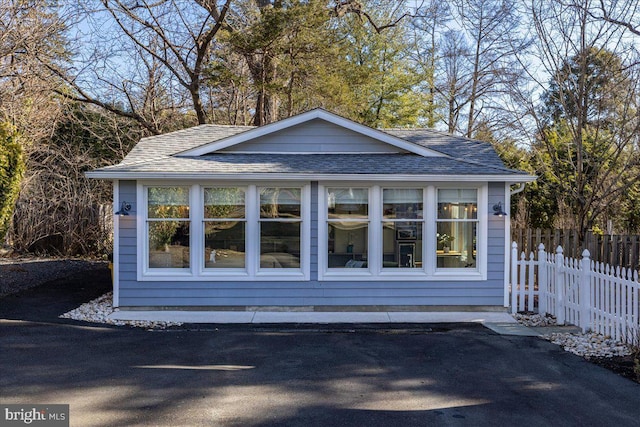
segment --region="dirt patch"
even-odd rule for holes
[[[100,269],[104,269],[107,265],[107,261],[102,261],[72,258],[74,259],[56,258],[0,258],[0,297],[15,293],[53,281],[69,277],[85,271],[91,271]]]
[[[636,372],[636,363],[640,363],[640,361],[636,362],[633,355],[628,355],[626,356],[618,356],[607,358],[604,357],[600,358],[593,357],[586,359],[591,362],[605,368],[640,384],[640,366]]]

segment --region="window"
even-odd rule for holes
[[[328,253],[327,260],[328,268],[368,268],[368,251],[369,211],[368,188],[327,188],[327,249]]]
[[[397,188],[395,189],[383,189],[382,206],[382,264],[383,268],[423,268],[423,189],[411,189]]]
[[[245,202],[245,188],[206,187],[203,189],[204,215],[203,227],[204,233],[204,268],[209,269],[244,269],[246,265],[246,225]]]
[[[319,187],[318,250],[318,279],[322,281],[367,281],[421,281],[486,280],[487,258],[487,212],[478,212],[478,206],[487,206],[487,185],[481,185],[465,188],[458,188],[425,184],[421,186],[392,183],[368,186],[364,183],[356,183],[352,186],[320,183]]]
[[[478,189],[437,189],[437,216],[436,233],[437,245],[436,249],[437,261],[437,268],[454,268],[477,269],[477,254],[478,220],[477,210],[478,202]]]
[[[234,185],[216,183],[202,184],[159,185],[152,181],[138,183],[138,206],[144,207],[137,219],[138,241],[142,243],[138,252],[138,280],[169,281],[179,278],[183,281],[249,281],[253,280],[284,281],[309,280],[311,262],[310,184],[262,187],[254,184]]]
[[[147,261],[149,269],[190,269],[190,218],[189,187],[148,187],[146,196],[147,202],[147,221],[146,226],[147,234],[148,256]]]
[[[259,218],[260,234],[260,269],[288,268],[299,269],[301,265],[301,226],[302,220],[301,211],[301,188],[282,188],[258,187],[260,202],[260,214]]]

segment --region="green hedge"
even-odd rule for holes
[[[22,148],[19,142],[19,135],[15,128],[10,124],[5,122],[0,122],[0,242],[4,241],[5,236],[10,224],[20,187],[20,183],[24,172],[25,166]]]

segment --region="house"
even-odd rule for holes
[[[113,181],[114,201],[114,306],[124,309],[155,308],[182,308],[311,307],[316,310],[344,307],[403,309],[426,309],[430,306],[507,306],[507,268],[509,260],[509,223],[510,185],[533,181],[535,177],[505,167],[490,144],[425,129],[374,129],[318,109],[261,127],[203,125],[141,140],[120,164],[88,172],[86,176]]]

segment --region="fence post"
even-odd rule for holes
[[[512,242],[511,259],[511,311],[513,314],[517,313],[517,299],[518,287],[517,280],[518,258],[518,246],[516,242]]]
[[[557,324],[561,325],[565,325],[565,318],[564,295],[565,291],[564,280],[564,261],[563,250],[561,246],[558,246],[556,250],[554,272],[555,270],[556,299],[556,314]]]
[[[544,244],[540,243],[538,247],[537,271],[538,287],[538,308],[539,314],[544,315],[547,313],[547,298],[548,286],[547,281],[546,258],[546,254]]]
[[[583,333],[591,330],[592,327],[591,322],[591,293],[592,289],[591,284],[591,264],[590,253],[588,249],[585,249],[582,253],[582,257],[580,269],[579,302],[580,300],[580,317],[579,321]]]

